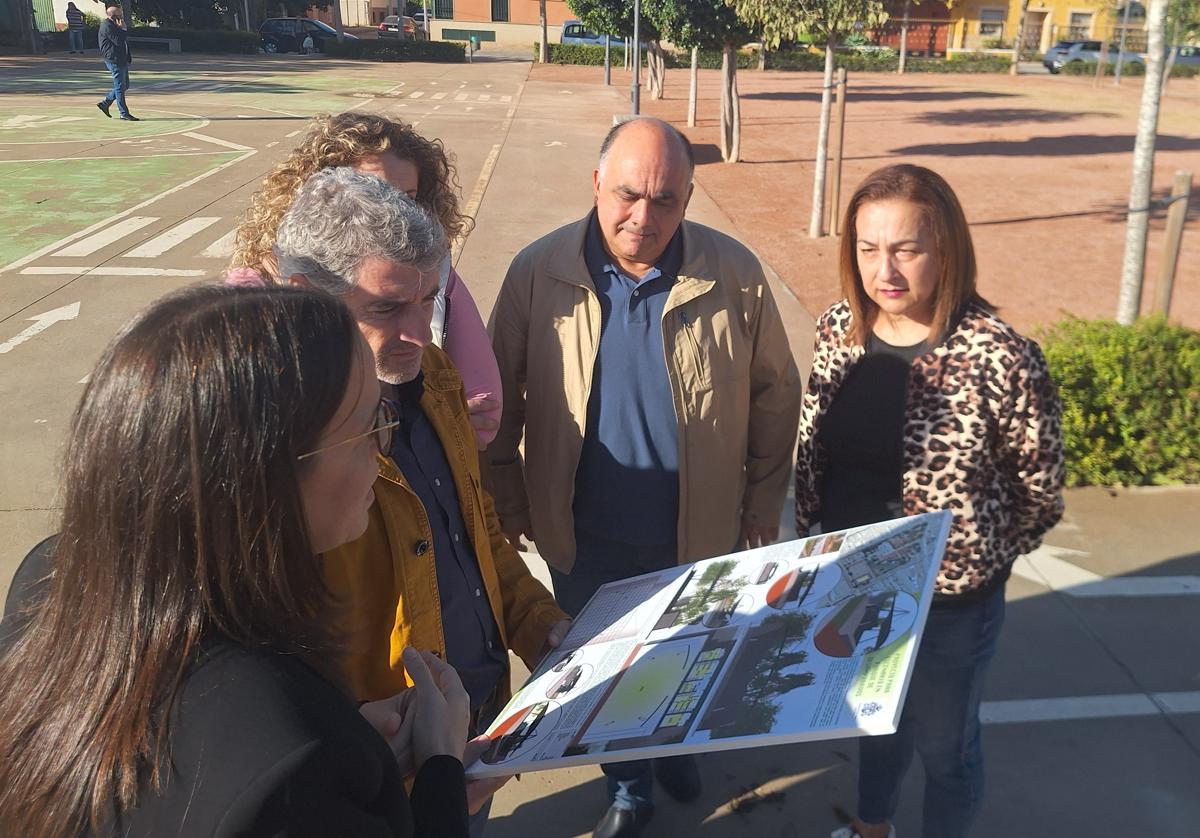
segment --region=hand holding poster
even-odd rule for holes
[[[900,716],[950,524],[951,514],[946,510],[778,544],[619,581],[602,587],[581,611],[561,646],[549,653],[487,731],[492,746],[466,771],[469,777],[483,777],[585,764],[894,732]]]

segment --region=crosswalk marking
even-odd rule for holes
[[[448,93],[443,91],[442,92],[434,93],[431,97],[431,99],[436,100],[440,100],[446,97]]]
[[[82,276],[147,277],[200,277],[206,275],[208,271],[196,269],[177,269],[122,267],[116,266],[86,267],[72,266],[27,267],[21,270],[22,275],[63,276]]]
[[[454,101],[463,102],[468,100],[468,94],[457,94]]]
[[[409,93],[409,98],[414,99],[420,98],[424,95],[423,91],[416,91],[410,94]]]
[[[478,101],[483,102],[490,100],[490,94],[478,94]]]
[[[508,103],[512,101],[512,95],[504,95],[500,97],[500,103]]]
[[[134,258],[154,258],[162,255],[167,251],[206,229],[222,219],[219,217],[193,217],[177,225],[123,255]]]
[[[53,255],[64,257],[79,257],[88,256],[118,241],[128,235],[158,220],[154,217],[132,216],[121,221],[94,234],[78,241],[58,251]]]
[[[235,228],[207,247],[200,255],[205,258],[213,258],[226,259],[232,256],[234,248],[237,229]]]

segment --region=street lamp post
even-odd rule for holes
[[[640,0],[634,0],[633,39],[633,72],[631,84],[631,92],[632,114],[637,117],[640,113]]]

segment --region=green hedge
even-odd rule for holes
[[[1081,76],[1094,76],[1097,70],[1095,63],[1089,63],[1081,61],[1073,61],[1061,67],[1061,72],[1068,75]],[[1172,69],[1171,78],[1191,78],[1200,75],[1200,66],[1176,64]],[[1123,64],[1122,75],[1144,77],[1146,69],[1144,64],[1127,62]],[[1116,67],[1115,61],[1108,61],[1105,67],[1105,75],[1114,76]]]
[[[549,63],[594,66],[602,66],[604,62],[604,46],[549,44]],[[675,52],[664,50],[664,64],[667,69],[689,69],[691,60],[690,51]],[[705,69],[720,69],[722,61],[722,53],[718,50],[701,50],[698,59],[699,67]],[[737,65],[739,69],[751,69],[757,66],[757,53],[752,51],[739,51]],[[623,46],[612,45],[610,59],[614,66],[620,66],[623,61]],[[539,45],[535,43],[533,47],[533,55],[536,62],[539,52]]]
[[[363,40],[345,40],[340,43],[331,41],[326,43],[325,50],[328,55],[336,57],[386,62],[421,61],[451,63],[462,63],[465,59],[465,47],[462,43],[437,41]]]
[[[1066,320],[1043,332],[1041,342],[1064,405],[1064,430],[1068,485],[1153,485],[1200,482],[1200,332],[1167,323],[1162,317],[1150,317],[1128,327],[1109,321]]]
[[[253,54],[259,51],[260,39],[258,34],[231,30],[194,30],[157,27],[134,27],[129,33],[131,37],[176,38],[181,41],[181,49],[186,53]],[[48,47],[64,49],[68,48],[67,30],[44,35]],[[131,46],[135,58],[155,52],[166,52],[165,47],[141,44],[134,42]],[[98,30],[85,26],[84,35],[85,49],[94,49],[98,48]]]
[[[602,66],[604,62],[605,47],[601,46],[581,45],[570,45],[555,43],[549,43],[549,64]],[[622,48],[614,45],[611,49],[611,60],[615,62],[622,59]],[[533,58],[536,63],[540,54],[540,47],[539,43],[533,43]]]
[[[944,59],[909,57],[906,61],[906,72],[939,73],[999,73],[1008,72],[1011,66],[1010,58],[1004,56],[963,54]],[[898,55],[890,51],[884,54],[858,53],[835,53],[835,66],[858,72],[895,72],[898,68]],[[792,50],[767,53],[767,69],[795,71],[824,71],[824,53],[815,53],[803,50]]]

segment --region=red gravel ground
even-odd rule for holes
[[[1026,333],[1070,314],[1088,318],[1113,317],[1116,311],[1141,79],[1127,79],[1121,88],[1079,77],[851,73],[847,110],[842,202],[869,171],[892,162],[914,162],[939,171],[954,187],[970,220],[980,268],[980,290],[1009,322]],[[651,102],[643,91],[642,110],[679,125],[697,146],[697,180],[731,218],[743,235],[815,315],[839,297],[835,238],[808,238],[821,80],[820,74],[739,71],[742,123],[741,164],[719,162],[719,72],[701,71],[697,128],[686,128],[688,72],[674,69],[667,73],[666,98]],[[1161,110],[1154,180],[1156,197],[1168,193],[1175,169],[1192,170],[1195,183],[1176,279],[1171,318],[1200,329],[1200,80],[1173,80]],[[1152,214],[1142,311],[1149,312],[1156,302],[1165,210]],[[534,65],[531,79],[603,82],[600,68]],[[628,91],[629,74],[613,72],[613,84]]]

